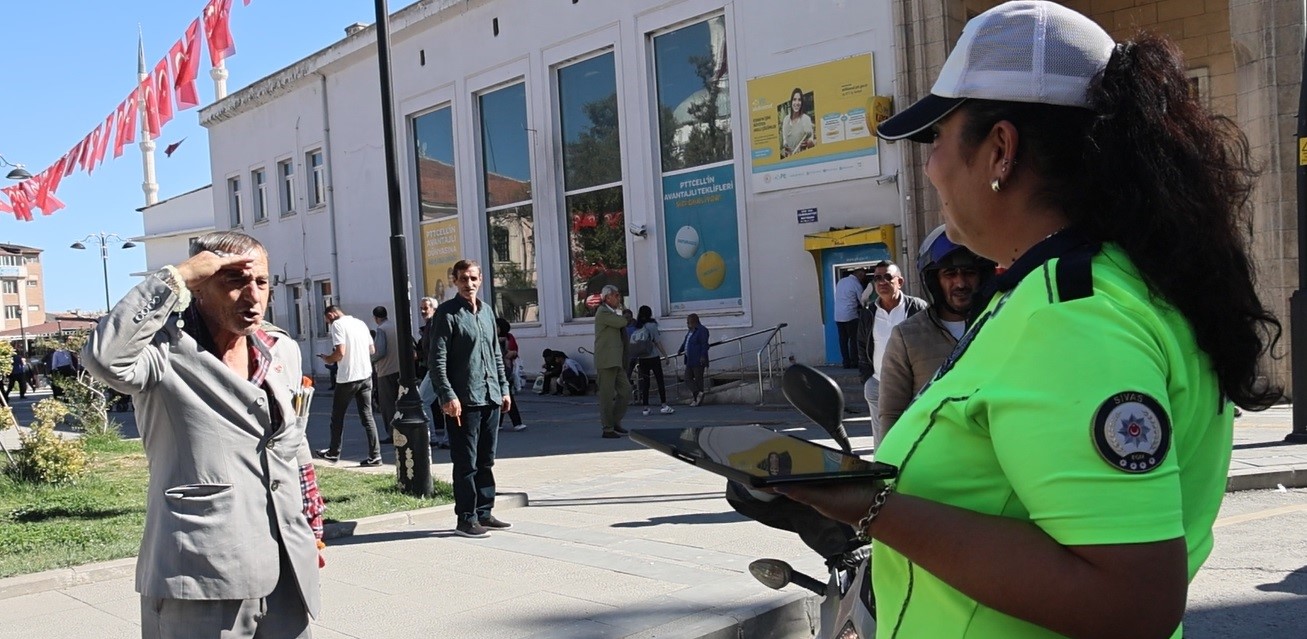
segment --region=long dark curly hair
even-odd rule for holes
[[[1063,211],[1075,226],[1094,240],[1117,243],[1129,255],[1153,294],[1179,311],[1192,326],[1198,346],[1210,357],[1224,395],[1240,406],[1257,411],[1279,400],[1281,392],[1258,381],[1258,361],[1281,337],[1281,324],[1259,301],[1247,245],[1252,231],[1248,200],[1256,178],[1246,137],[1229,118],[1210,112],[1191,90],[1179,48],[1163,36],[1141,32],[1134,42],[1120,43],[1090,91],[1093,110],[1037,104],[975,100],[965,103],[964,147],[974,149],[998,121],[1010,121],[1022,134],[1015,162],[1040,177],[1040,204]]]

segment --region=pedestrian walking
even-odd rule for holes
[[[359,465],[365,467],[378,466],[382,463],[379,440],[373,416],[372,399],[372,358],[375,348],[368,328],[361,320],[345,314],[339,306],[331,305],[323,313],[330,328],[333,351],[318,356],[325,362],[339,366],[333,399],[330,426],[330,442],[327,448],[315,451],[315,456],[334,463],[340,459],[345,414],[351,401],[355,403],[367,439],[368,455]]]
[[[622,294],[615,285],[605,285],[601,291],[602,302],[595,313],[594,359],[596,369],[600,418],[603,438],[617,438],[629,432],[620,424],[632,399],[631,386],[624,369],[627,361],[625,330],[628,321],[621,314]]]
[[[677,353],[684,355],[684,365],[687,383],[692,396],[689,406],[699,406],[704,398],[704,375],[709,362],[709,330],[701,324],[699,316],[695,313],[687,315],[687,333]]]
[[[516,431],[526,430],[527,426],[523,423],[517,403],[514,396],[515,386],[513,382],[515,368],[519,357],[517,341],[511,332],[511,324],[502,317],[495,318],[501,354],[504,362],[505,374],[509,381],[507,388],[511,401],[507,414],[500,412],[499,427],[503,428],[504,418],[508,417],[510,425],[509,430]]]
[[[660,413],[667,415],[676,412],[667,402],[665,379],[661,359],[667,355],[660,342],[660,333],[657,321],[652,317],[652,308],[646,305],[639,308],[635,321],[635,329],[631,335],[631,347],[638,359],[637,368],[639,375],[639,392],[643,408],[642,414],[646,416],[650,414],[649,401],[650,377],[655,381],[661,403]]]
[[[375,325],[374,350],[372,361],[376,383],[377,404],[380,410],[382,428],[386,434],[380,443],[385,444],[393,444],[392,422],[395,418],[399,387],[399,360],[398,337],[395,323],[389,320],[387,309],[383,306],[376,306],[373,310],[373,320]]]

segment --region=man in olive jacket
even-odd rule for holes
[[[604,438],[617,438],[628,432],[620,425],[632,398],[632,389],[625,373],[626,353],[626,340],[625,329],[628,321],[621,315],[622,294],[616,286],[608,285],[601,290],[602,301],[595,315],[595,337],[594,358],[597,375],[599,409]]]

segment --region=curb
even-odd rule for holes
[[[136,557],[125,558],[16,576],[0,579],[0,601],[16,597],[135,576]],[[452,524],[453,504],[448,504],[429,508],[378,515],[351,521],[327,523],[324,528],[324,540],[337,539],[407,526]],[[528,495],[524,492],[503,492],[496,496],[495,508],[517,508],[529,505]]]
[[[1266,489],[1275,489],[1281,486],[1285,488],[1298,488],[1307,487],[1307,469],[1300,469],[1286,466],[1242,471],[1232,471],[1227,481],[1226,492]]]

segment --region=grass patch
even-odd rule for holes
[[[95,437],[86,440],[90,460],[87,474],[72,485],[50,486],[18,482],[0,473],[0,578],[137,555],[144,523],[148,473],[141,441]],[[318,466],[319,485],[327,505],[327,521],[347,521],[374,515],[442,505],[453,501],[450,484],[438,481],[433,498],[417,498],[399,492],[393,474],[368,474]]]

